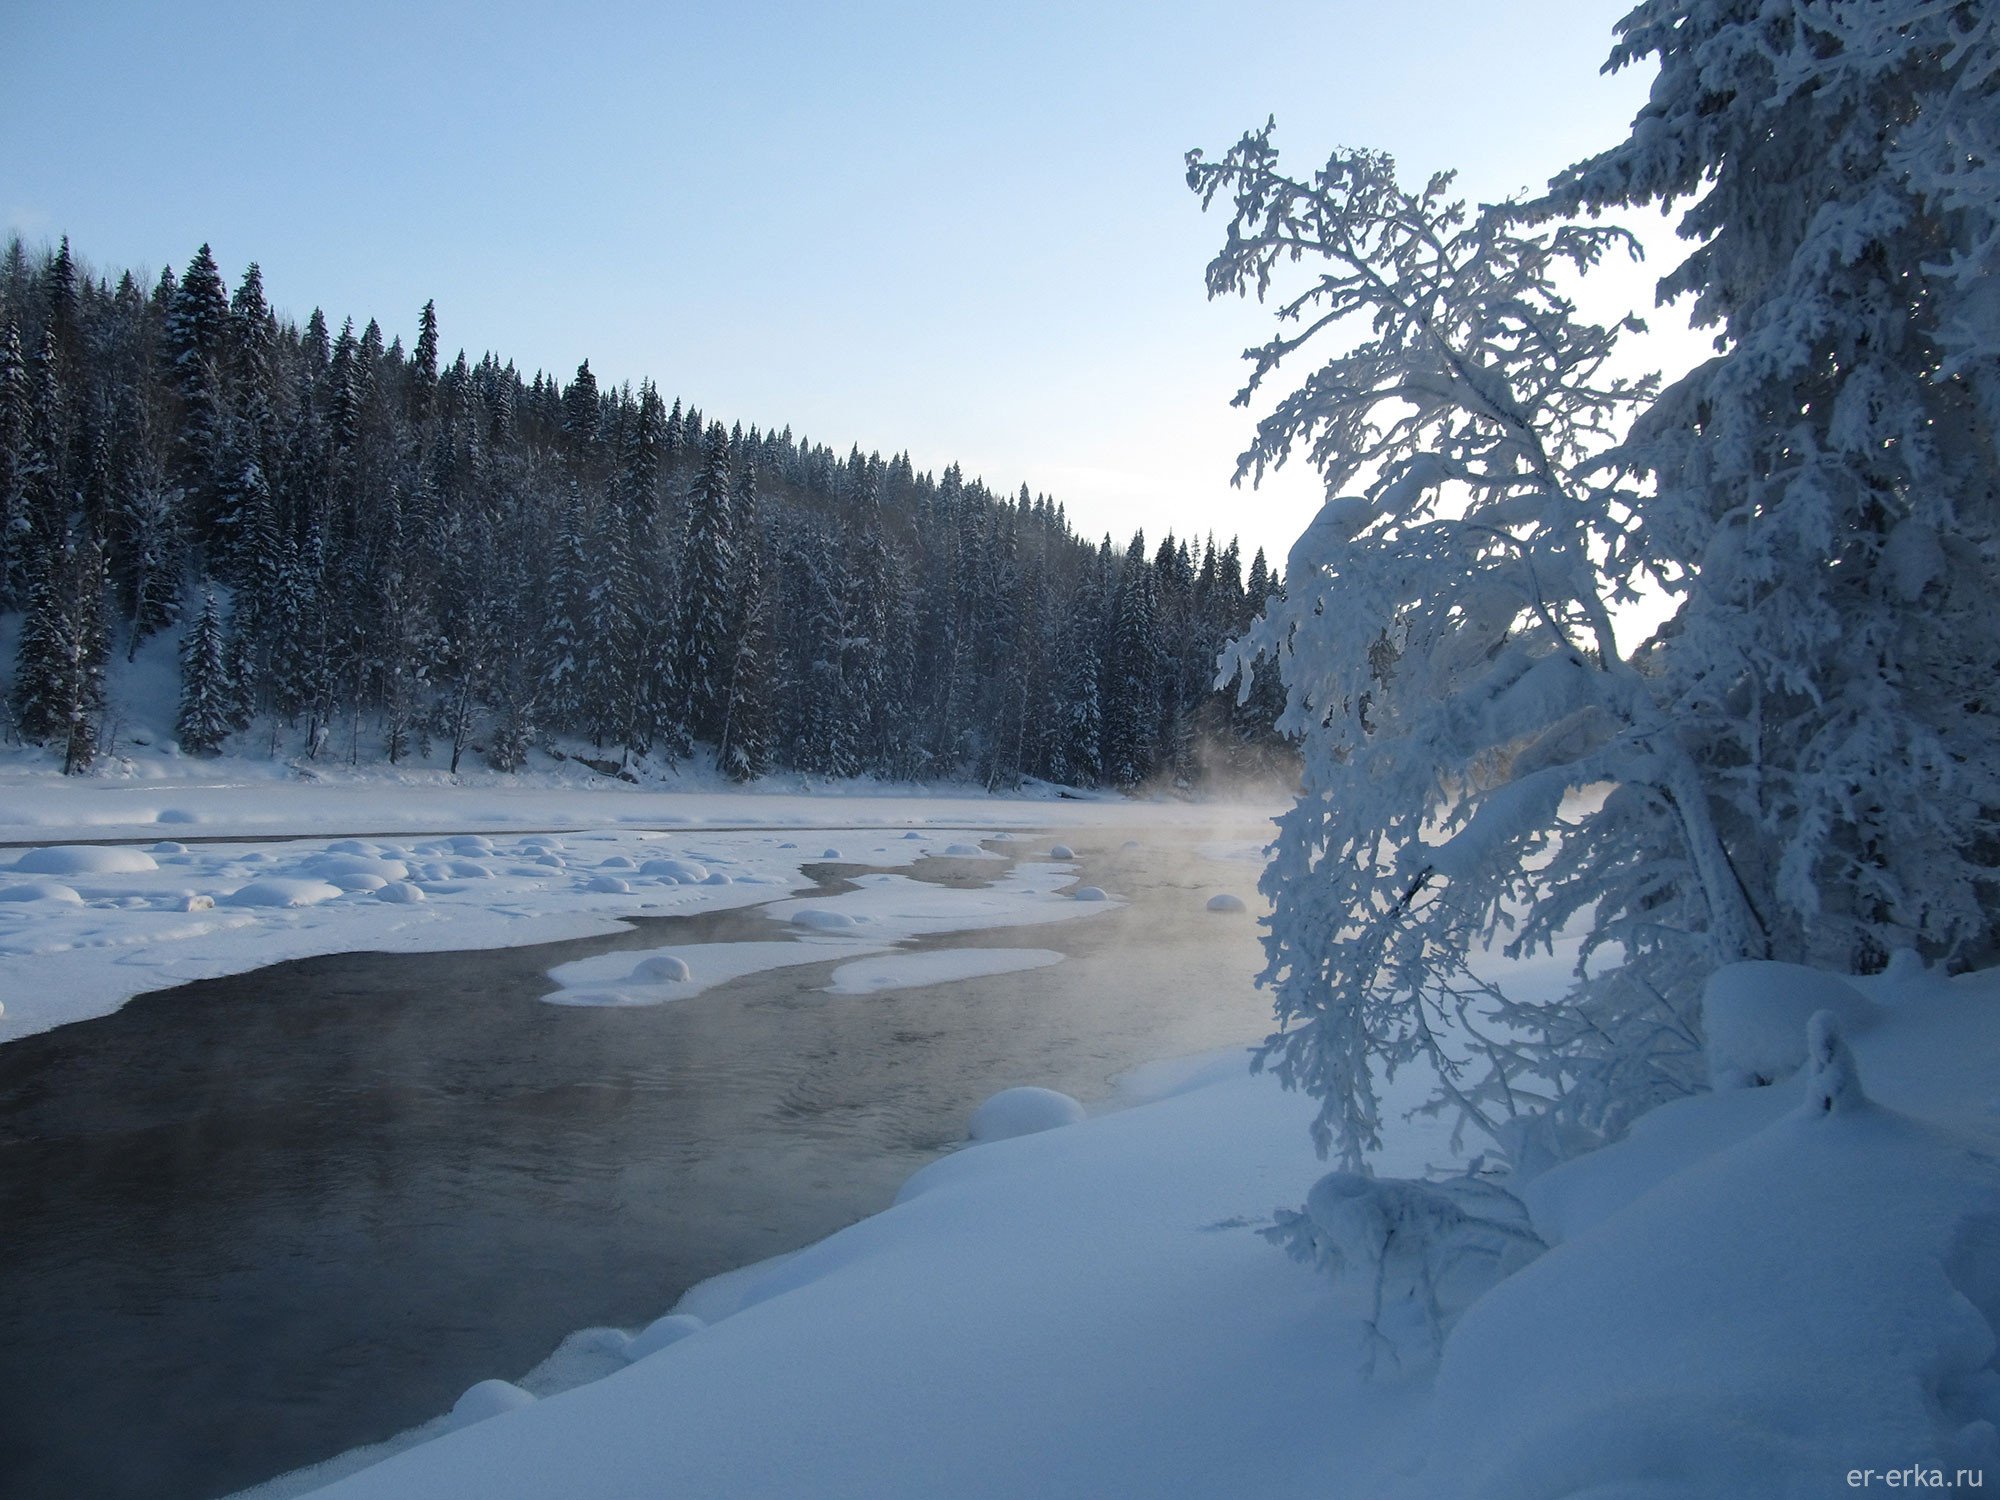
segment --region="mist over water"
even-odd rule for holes
[[[800,1246],[887,1205],[909,1172],[960,1142],[970,1110],[997,1089],[1028,1082],[1102,1100],[1118,1073],[1147,1061],[1261,1038],[1270,1010],[1251,982],[1260,960],[1254,917],[1206,913],[1207,897],[1228,890],[1251,903],[1267,823],[1225,813],[1204,833],[1019,835],[987,846],[1013,858],[1042,858],[1056,838],[1077,849],[1080,879],[1130,904],[1079,920],[922,939],[909,948],[1034,947],[1064,952],[1060,965],[846,998],[821,992],[843,958],[749,976],[665,1007],[618,1009],[544,1005],[550,967],[599,952],[782,937],[788,929],[753,909],[633,922],[632,931],[560,944],[465,953],[327,956],[189,986],[0,1050],[0,1489],[13,1500],[79,1496],[203,1500],[427,1421],[478,1379],[519,1377],[577,1327],[644,1324],[704,1277]],[[1008,868],[994,861],[928,860],[906,873],[945,884],[980,886]],[[858,867],[825,865],[810,871],[829,890]]]

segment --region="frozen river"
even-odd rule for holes
[[[1079,877],[1123,902],[1087,919],[920,937],[902,951],[1035,948],[1064,955],[1047,966],[848,996],[827,991],[846,955],[745,975],[665,1005],[611,1008],[543,1004],[552,968],[614,951],[787,939],[799,930],[756,907],[633,921],[631,931],[533,947],[310,958],[140,998],[119,1011],[0,1047],[0,1489],[14,1500],[82,1496],[205,1499],[407,1428],[439,1413],[476,1380],[518,1377],[578,1327],[643,1325],[700,1278],[805,1244],[886,1205],[911,1170],[961,1142],[970,1109],[996,1089],[1032,1082],[1100,1101],[1117,1074],[1145,1061],[1257,1038],[1269,1009],[1249,981],[1260,959],[1252,917],[1204,909],[1218,891],[1253,900],[1261,826],[1246,818],[1227,828],[1125,837],[1069,833]],[[971,900],[1022,856],[1046,854],[1048,835],[987,844],[1008,861],[928,858],[903,873]],[[810,866],[824,893],[871,877],[863,866]]]

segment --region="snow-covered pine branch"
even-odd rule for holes
[[[1253,480],[1302,448],[1333,494],[1291,552],[1284,588],[1223,668],[1245,674],[1260,654],[1278,658],[1289,700],[1281,725],[1304,744],[1303,794],[1285,818],[1264,886],[1275,904],[1266,971],[1282,1028],[1265,1052],[1285,1080],[1320,1097],[1315,1139],[1355,1169],[1378,1140],[1377,1075],[1420,1060],[1438,1074],[1445,1098],[1494,1134],[1559,1097],[1601,1125],[1690,1083],[1684,1025],[1661,1027],[1650,993],[1586,1018],[1587,996],[1548,1013],[1508,1007],[1466,971],[1468,952],[1508,929],[1517,947],[1546,943],[1564,917],[1589,908],[1598,929],[1630,947],[1713,963],[1762,953],[1763,937],[1712,825],[1700,771],[1656,698],[1657,685],[1619,646],[1611,609],[1649,581],[1636,535],[1638,495],[1602,457],[1651,388],[1607,373],[1620,330],[1582,322],[1556,281],[1632,244],[1617,228],[1575,225],[1524,230],[1505,209],[1474,212],[1449,198],[1449,175],[1408,193],[1382,153],[1338,151],[1307,181],[1282,175],[1268,123],[1213,164],[1191,152],[1187,179],[1205,203],[1232,202],[1226,245],[1208,270],[1209,293],[1270,295],[1290,262],[1310,262],[1310,284],[1278,302],[1280,322],[1302,326],[1255,351],[1242,402],[1318,334],[1364,332],[1278,398],[1238,469]],[[1498,1008],[1529,1043],[1467,1047],[1458,1017]],[[1589,1087],[1615,1072],[1617,1091]]]

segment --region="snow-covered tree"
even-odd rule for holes
[[[54,747],[61,755],[64,775],[87,771],[97,757],[99,722],[104,706],[104,671],[109,641],[105,607],[105,572],[102,549],[93,538],[65,539],[41,561],[29,594],[17,647],[13,702],[17,726],[25,740]]]
[[[201,608],[188,627],[180,652],[181,687],[175,733],[182,750],[195,755],[216,755],[231,731],[235,693],[225,654],[225,642],[220,610],[213,588],[205,588]]]
[[[714,744],[720,741],[726,709],[726,685],[733,654],[732,630],[735,613],[730,443],[720,422],[708,429],[702,470],[689,496],[688,530],[682,556],[682,615],[678,654],[679,680],[687,697],[687,721],[693,735]]]
[[[2000,634],[1992,604],[2000,595],[2000,16],[1986,0],[1650,0],[1621,21],[1613,67],[1657,61],[1659,75],[1626,140],[1559,177],[1535,214],[1687,201],[1679,229],[1693,248],[1660,284],[1661,298],[1690,297],[1696,322],[1716,329],[1719,354],[1670,387],[1636,425],[1621,457],[1654,480],[1644,544],[1677,579],[1683,600],[1660,658],[1679,718],[1718,769],[1719,817],[1777,957],[1870,968],[1902,945],[1951,961],[1992,953],[2000,823]]]
[[[1600,458],[1643,391],[1607,374],[1617,331],[1582,322],[1555,286],[1559,271],[1585,268],[1627,243],[1616,229],[1566,224],[1535,232],[1450,200],[1448,175],[1408,192],[1380,153],[1338,152],[1305,181],[1282,174],[1268,123],[1214,164],[1191,152],[1188,181],[1205,201],[1234,200],[1226,247],[1208,270],[1210,294],[1268,293],[1287,265],[1310,258],[1311,275],[1277,307],[1287,331],[1255,351],[1245,403],[1288,358],[1330,328],[1363,333],[1277,400],[1239,466],[1252,479],[1302,447],[1333,495],[1290,552],[1282,595],[1270,601],[1237,657],[1276,656],[1289,695],[1281,727],[1304,742],[1303,794],[1285,818],[1263,886],[1276,903],[1265,972],[1283,1029],[1266,1047],[1282,1077],[1320,1097],[1315,1138],[1355,1167],[1378,1139],[1379,1070],[1427,1062],[1451,1102],[1497,1136],[1559,1095],[1599,1125],[1677,1085],[1686,1027],[1671,995],[1598,1017],[1599,1041],[1577,1042],[1572,1007],[1510,1008],[1469,968],[1468,955],[1507,928],[1517,947],[1544,942],[1566,915],[1590,905],[1601,924],[1646,918],[1696,935],[1679,956],[1719,961],[1762,952],[1763,938],[1711,821],[1702,771],[1615,633],[1611,607],[1643,582],[1644,559],[1633,544],[1637,497]]]

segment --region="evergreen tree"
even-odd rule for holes
[[[181,687],[175,734],[183,752],[197,755],[217,755],[233,726],[235,690],[227,664],[221,615],[213,588],[204,586],[202,607],[183,639],[180,655]]]
[[[88,771],[97,754],[98,724],[104,705],[104,668],[109,644],[104,612],[104,568],[101,550],[93,539],[64,540],[38,570],[29,595],[17,648],[13,705],[17,728],[25,740],[59,749],[64,775]]]
[[[702,470],[689,496],[687,532],[682,554],[682,616],[678,653],[678,679],[686,699],[688,728],[694,737],[714,744],[720,741],[726,706],[726,676],[732,657],[732,626],[736,612],[731,595],[734,558],[729,442],[720,422],[709,428]]]
[[[411,423],[420,427],[432,416],[438,381],[438,328],[434,301],[427,300],[420,314],[420,328],[411,363],[409,412]]]
[[[2000,232],[2000,27],[1979,0],[1755,7],[1736,0],[1675,0],[1639,7],[1621,22],[1612,67],[1657,60],[1659,75],[1628,139],[1562,175],[1535,214],[1686,202],[1679,233],[1693,248],[1660,285],[1661,297],[1690,296],[1695,322],[1716,329],[1720,354],[1680,379],[1635,425],[1619,456],[1655,482],[1641,540],[1679,584],[1682,602],[1660,657],[1676,692],[1672,710],[1714,767],[1715,812],[1760,919],[1757,951],[1838,968],[1874,969],[1898,946],[1954,963],[1994,951],[2000,829],[2000,705],[1991,689],[2000,654],[1991,601],[2000,594],[2000,336],[1991,287]]]
[[[1143,535],[1136,533],[1126,553],[1118,583],[1111,642],[1105,663],[1103,774],[1117,786],[1134,787],[1153,770],[1158,747],[1160,646],[1157,625],[1157,591],[1152,568],[1145,554]]]
[[[174,291],[163,334],[163,351],[168,364],[168,381],[179,403],[173,479],[192,505],[195,537],[205,543],[213,540],[220,508],[219,479],[226,423],[222,369],[229,324],[229,305],[224,285],[206,243],[192,259]]]
[[[755,460],[747,458],[738,472],[732,517],[734,575],[732,587],[734,619],[724,712],[717,740],[718,764],[739,781],[755,778],[767,768],[770,751],[770,676],[776,664],[764,570]]]

